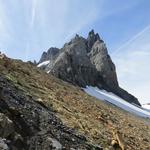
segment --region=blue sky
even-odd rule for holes
[[[90,29],[93,29],[98,32],[105,42],[108,48],[108,50],[116,65],[120,85],[122,86],[139,98],[142,103],[150,102],[150,97],[149,93],[150,87],[150,69],[148,67],[150,64],[150,25],[150,0],[73,0],[0,0],[0,51],[6,53],[9,57],[22,59],[23,61],[30,60],[39,59],[42,52],[47,50],[50,46],[60,47],[77,33],[86,37]]]

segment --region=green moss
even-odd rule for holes
[[[16,78],[10,74],[8,74],[7,73],[6,78],[10,80],[15,84],[18,82]]]

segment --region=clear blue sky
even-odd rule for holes
[[[150,64],[150,54],[150,0],[0,0],[0,51],[6,53],[9,57],[22,59],[23,60],[39,60],[41,54],[51,46],[60,47],[77,33],[86,37],[90,29],[93,29],[98,32],[105,42],[116,66],[119,80],[121,85],[134,94],[143,102],[150,102],[150,96],[148,92],[150,90],[150,69],[148,67]]]

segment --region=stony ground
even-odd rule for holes
[[[0,60],[0,72],[3,77],[7,79],[10,84],[17,88],[16,92],[20,91],[34,101],[36,104],[45,109],[51,109],[54,115],[56,115],[58,119],[66,128],[70,127],[74,129],[72,135],[76,135],[75,132],[81,135],[87,139],[87,141],[83,139],[80,142],[83,143],[85,150],[88,143],[101,146],[105,149],[114,149],[111,145],[119,147],[115,149],[140,150],[150,150],[150,120],[141,118],[130,114],[108,103],[103,102],[96,99],[90,96],[85,93],[79,88],[65,82],[45,73],[34,66],[30,63],[24,63],[21,61],[15,60],[11,60],[6,58]],[[37,144],[38,140],[33,139],[33,143]],[[1,110],[0,108],[2,114],[2,104],[0,104]],[[52,138],[52,136],[46,135],[47,136]],[[35,122],[30,121],[34,124]],[[54,139],[57,140],[56,136]],[[80,136],[76,138],[78,139]]]

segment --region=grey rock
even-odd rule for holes
[[[1,113],[0,114],[0,136],[4,138],[6,138],[11,135],[14,131],[14,128],[12,120],[9,119],[5,114]]]
[[[103,42],[100,38],[98,33],[96,33],[95,35],[94,30],[91,30],[88,35],[87,42],[88,52],[89,52],[96,41],[100,41]]]
[[[141,106],[141,105],[136,97],[132,95],[123,89],[119,87],[117,88],[112,89],[112,93],[113,92],[117,95],[130,103],[137,104],[135,105]]]
[[[43,52],[43,53],[39,62],[40,63],[44,61],[51,60],[53,60],[59,52],[59,49],[54,47],[51,47],[50,50],[49,48],[47,52]]]
[[[2,139],[0,136],[0,150],[9,150],[9,148],[6,142],[6,139]]]
[[[140,105],[140,104],[136,98],[119,87],[115,66],[111,59],[110,55],[108,53],[107,48],[104,42],[99,36],[96,32],[96,35],[93,30],[88,33],[88,38],[86,39],[78,35],[77,35],[69,42],[65,44],[63,48],[58,51],[53,59],[52,59],[48,57],[46,59],[47,53],[44,54],[45,56],[42,55],[42,57],[40,61],[45,60],[50,60],[50,62],[46,67],[42,69],[49,73],[50,73],[61,79],[84,88],[87,85],[95,86],[99,87],[116,94],[127,101],[131,103],[136,103],[134,104]],[[54,48],[54,52],[55,54],[55,50]]]
[[[108,53],[105,43],[98,40],[98,41],[95,42],[90,53],[89,52],[90,59],[92,63],[96,68],[102,76],[104,81],[107,85],[109,87],[113,89],[114,88],[118,87],[118,83],[117,78],[115,66],[112,61],[109,55],[108,54]]]
[[[96,82],[100,84],[102,82],[97,80],[101,80],[101,77],[99,77],[99,74],[95,67],[91,62],[87,53],[87,48],[86,39],[83,38],[76,35],[76,37],[72,39],[70,43],[66,44],[65,45],[62,49],[61,51],[62,51],[60,55],[56,58],[54,65],[52,67],[48,68],[51,73],[56,76],[62,79],[77,85],[84,87],[87,85],[95,85],[96,83]]]

